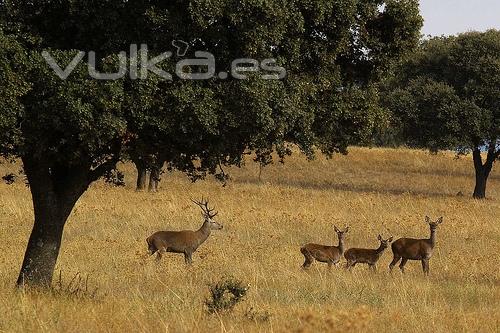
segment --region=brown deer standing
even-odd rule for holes
[[[310,243],[303,246],[300,250],[304,256],[305,260],[302,266],[305,269],[310,267],[314,260],[316,260],[320,262],[327,263],[330,269],[333,264],[337,264],[340,260],[343,254],[344,250],[344,242],[345,234],[348,232],[349,228],[347,225],[344,231],[339,230],[335,225],[334,229],[337,234],[339,243],[338,246],[328,246]]]
[[[346,269],[352,269],[358,263],[363,263],[368,264],[371,269],[376,270],[376,264],[379,259],[382,255],[384,251],[392,241],[394,237],[391,237],[386,240],[383,239],[381,235],[378,235],[378,239],[380,242],[379,248],[375,249],[370,249],[352,248],[346,251],[344,255],[347,261]]]
[[[436,222],[432,222],[427,215],[424,220],[430,225],[430,239],[401,238],[395,241],[392,245],[393,259],[389,266],[391,273],[394,266],[402,259],[399,267],[404,274],[404,267],[408,260],[420,260],[422,264],[422,268],[425,275],[429,275],[429,261],[432,255],[436,242],[436,232],[437,226],[443,222],[443,217],[440,217]]]
[[[160,231],[153,234],[146,239],[148,245],[148,249],[151,255],[157,252],[157,260],[161,259],[163,253],[167,252],[178,253],[183,253],[187,264],[192,264],[192,255],[203,242],[205,242],[210,235],[211,230],[219,230],[223,228],[222,224],[218,223],[212,219],[218,214],[208,207],[208,202],[202,200],[202,202],[191,200],[202,209],[203,213],[204,222],[200,229],[196,231],[187,230],[183,231]]]

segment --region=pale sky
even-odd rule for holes
[[[500,29],[500,0],[420,0],[420,4],[421,14],[425,20],[422,32],[425,35],[430,35],[435,36],[455,34],[472,30],[479,31],[484,31],[491,28]]]

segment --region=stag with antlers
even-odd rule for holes
[[[163,253],[167,252],[178,253],[183,253],[187,264],[192,264],[192,255],[202,243],[204,243],[210,235],[212,230],[221,230],[224,226],[212,219],[219,213],[208,207],[208,201],[203,199],[200,201],[190,200],[202,209],[202,215],[204,219],[203,225],[196,231],[189,230],[179,231],[160,231],[153,234],[146,239],[148,246],[149,253],[152,255],[157,252],[157,260],[161,259]]]

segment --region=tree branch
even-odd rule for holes
[[[496,139],[492,141],[492,143],[494,154],[494,160],[499,159],[500,157],[500,141],[497,145],[497,141]]]
[[[97,167],[92,170],[91,171],[89,177],[90,182],[92,182],[96,181],[100,178],[107,172],[113,170],[116,166],[116,165],[120,160],[120,154],[116,154],[108,160],[104,162]]]
[[[476,170],[480,170],[483,166],[480,148],[476,146],[473,151],[473,157],[474,165]]]
[[[498,151],[497,148],[497,141],[496,139],[492,139],[490,142],[488,151],[487,162],[488,164],[492,165],[495,161],[500,155],[500,148]]]
[[[106,173],[116,168],[116,164],[121,160],[122,142],[120,141],[115,141],[112,145],[112,147],[109,158],[98,166],[91,170],[89,176],[89,183],[96,181],[100,178]]]

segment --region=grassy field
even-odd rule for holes
[[[432,155],[422,151],[353,148],[348,156],[336,156],[331,161],[321,158],[309,163],[300,155],[289,159],[285,165],[275,165],[263,170],[262,181],[258,181],[258,167],[250,162],[245,168],[229,170],[234,180],[224,188],[211,179],[193,184],[179,173],[165,174],[158,194],[136,193],[133,188],[134,171],[130,165],[121,165],[126,174],[127,188],[114,188],[102,183],[95,184],[78,203],[66,227],[58,266],[66,286],[77,273],[89,277],[89,289],[98,288],[95,296],[78,298],[65,295],[16,293],[14,286],[32,224],[32,208],[29,190],[19,181],[11,187],[0,183],[0,332],[316,332],[320,331],[337,332],[500,332],[500,165],[495,166],[487,191],[488,200],[476,201],[469,198],[474,180],[470,157],[455,160],[453,153]],[[328,270],[326,265],[315,263],[308,272],[299,268],[304,259],[298,249],[306,242],[337,243],[332,227],[349,225],[351,229],[346,240],[347,247],[377,247],[377,235],[400,237],[428,237],[429,229],[424,220],[425,214],[434,219],[443,215],[444,222],[437,231],[437,247],[430,262],[431,274],[425,279],[419,262],[409,262],[404,277],[398,270],[390,276],[388,266],[392,256],[389,248],[380,259],[377,273],[370,272],[367,267],[357,266],[351,274],[339,267]],[[224,224],[224,230],[214,232],[193,256],[194,264],[187,268],[182,255],[167,254],[158,265],[152,257],[146,258],[146,237],[156,230],[198,228],[202,221],[199,210],[188,199],[206,197],[219,211],[218,220]],[[247,297],[230,313],[211,316],[206,313],[203,303],[208,294],[208,285],[226,276],[231,276],[251,285]],[[0,175],[11,170],[17,171],[20,166],[1,164]],[[456,196],[460,190],[466,196]]]

